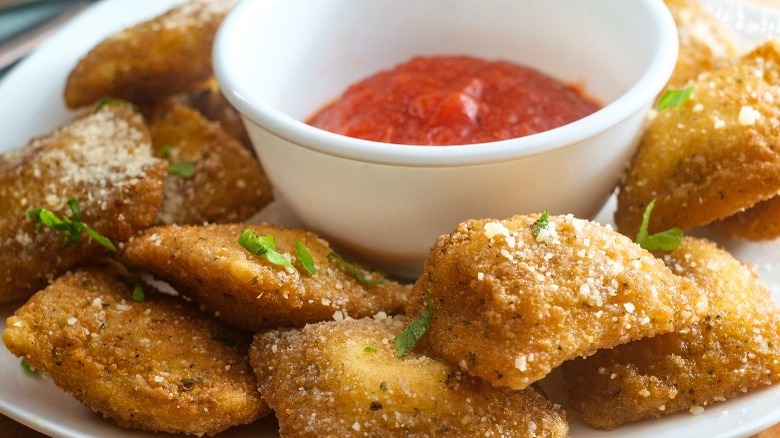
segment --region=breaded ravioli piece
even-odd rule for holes
[[[121,257],[130,265],[144,270],[169,283],[224,321],[249,330],[268,328],[301,326],[308,323],[349,316],[359,318],[383,312],[390,314],[403,312],[409,287],[354,265],[347,265],[333,252],[328,243],[313,233],[298,229],[267,225],[224,224],[224,225],[156,227],[146,230],[129,241]],[[290,261],[291,267],[272,263],[267,253],[261,255],[251,252],[237,242],[245,229],[254,230],[256,237],[272,240],[273,252]],[[308,272],[300,258],[309,253],[316,273]]]
[[[627,422],[656,417],[682,411],[697,413],[715,403],[780,380],[780,313],[768,290],[761,284],[754,271],[711,242],[703,239],[685,238],[680,248],[664,258],[674,273],[693,281],[709,294],[709,313],[699,323],[680,331],[622,345],[610,350],[603,350],[590,357],[567,362],[564,366],[567,393],[572,406],[588,424],[601,429],[611,429]]]
[[[777,104],[780,100],[780,40],[768,42],[741,58],[718,70],[704,73],[692,82],[693,92],[689,99],[679,106],[659,111],[643,136],[620,184],[615,218],[619,231],[633,236],[638,228],[644,211],[649,202],[656,200],[650,232],[678,227],[684,230],[725,218],[774,196],[780,191],[780,108]]]
[[[118,97],[138,103],[152,101],[167,95],[193,89],[213,74],[211,55],[214,37],[223,18],[236,2],[235,0],[191,0],[171,9],[162,15],[135,25],[109,36],[94,47],[79,61],[67,78],[64,95],[67,106],[75,108],[90,104],[105,97]]]
[[[700,73],[718,68],[727,60],[738,55],[739,51],[736,37],[731,29],[719,21],[711,14],[703,8],[700,0],[664,0],[673,17],[678,31],[679,41],[679,52],[677,62],[671,77],[667,84],[667,88],[674,89],[679,89],[684,87],[688,81],[696,78]]]
[[[165,199],[157,222],[161,224],[201,224],[209,222],[240,222],[252,216],[273,199],[271,186],[257,160],[239,141],[229,134],[216,122],[209,121],[197,111],[183,104],[170,100],[164,100],[144,111],[147,117],[155,155],[169,161],[170,170],[165,182]]]
[[[422,347],[473,375],[499,386],[521,389],[542,378],[564,361],[634,340],[680,329],[694,323],[706,308],[706,298],[690,281],[672,274],[663,262],[611,228],[571,216],[520,215],[504,220],[470,220],[460,224],[452,233],[440,237],[430,251],[423,273],[412,289],[406,316],[413,319],[425,309],[429,293],[433,303],[433,316]]]
[[[403,319],[398,317],[379,320],[372,319],[333,321],[308,325],[300,330],[273,331],[256,334],[250,350],[250,361],[257,376],[260,391],[277,415],[281,437],[322,437],[407,436],[430,437],[470,436],[515,437],[567,437],[568,428],[564,412],[532,388],[520,391],[493,387],[488,383],[464,374],[439,361],[414,353],[397,359],[392,340],[403,330]]]
[[[48,226],[40,226],[36,232],[36,221],[27,215],[30,210],[44,208],[62,218],[67,216],[76,220],[68,201],[73,198],[80,208],[82,222],[117,244],[127,239],[136,231],[153,223],[158,214],[163,198],[162,188],[166,170],[164,162],[152,156],[149,134],[140,114],[123,104],[106,104],[44,136],[34,139],[24,148],[0,157],[3,164],[0,168],[0,302],[26,298],[45,286],[49,280],[93,256],[107,250],[86,237],[66,247],[67,237]]]
[[[249,335],[211,319],[189,304],[177,298],[156,293],[146,286],[143,302],[133,300],[133,282],[104,267],[93,267],[67,273],[36,294],[9,318],[3,336],[4,343],[13,354],[26,358],[32,367],[45,373],[59,386],[98,413],[113,420],[121,427],[197,435],[211,435],[235,425],[248,423],[268,414],[270,410],[257,393],[255,380],[246,355]]]
[[[225,131],[237,139],[251,152],[253,152],[253,148],[247,132],[240,114],[236,108],[229,102],[222,92],[215,78],[213,76],[201,84],[195,89],[189,92],[180,94],[174,97],[180,102],[194,108],[202,114],[208,119],[219,123]]]
[[[759,203],[746,210],[737,213],[726,218],[712,223],[711,228],[721,235],[733,238],[750,240],[754,241],[771,240],[780,237],[780,197],[776,196]]]

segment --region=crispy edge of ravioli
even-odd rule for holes
[[[132,300],[134,286],[132,280],[102,266],[82,269],[66,274],[35,295],[8,319],[3,341],[12,353],[26,358],[31,366],[49,376],[59,386],[96,412],[113,420],[121,427],[199,435],[216,433],[234,425],[248,423],[268,414],[270,410],[257,393],[255,380],[246,355],[250,335],[213,320],[193,306],[177,298],[154,292],[147,285],[143,302]]]
[[[645,207],[656,198],[651,232],[677,227],[684,229],[704,225],[729,216],[777,194],[780,190],[780,105],[780,40],[768,42],[723,68],[701,74],[692,84],[694,88],[690,99],[679,106],[658,111],[641,139],[638,148],[621,180],[615,220],[621,232],[631,235],[638,230]]]
[[[111,35],[99,43],[80,59],[68,76],[64,92],[65,101],[68,107],[75,108],[90,104],[105,97],[116,97],[135,102],[153,101],[163,96],[192,89],[212,75],[211,53],[215,34],[223,18],[236,2],[235,0],[190,0],[152,19],[140,23]]]
[[[497,385],[521,389],[542,378],[564,361],[637,339],[681,329],[698,320],[706,309],[706,296],[688,280],[674,275],[662,262],[627,238],[608,227],[571,216],[548,216],[546,225],[540,215],[520,215],[504,220],[472,220],[462,223],[450,234],[441,236],[432,248],[423,273],[411,291],[406,318],[415,318],[425,308],[428,292],[432,296],[433,314],[429,329],[418,345],[470,373]]]
[[[162,186],[165,175],[165,163],[152,156],[149,134],[140,114],[123,104],[105,104],[44,136],[34,139],[24,148],[0,157],[5,162],[0,171],[0,292],[0,302],[24,298],[44,287],[48,281],[95,254],[106,251],[87,237],[63,249],[66,237],[48,227],[42,227],[36,233],[34,220],[28,216],[28,211],[35,208],[46,208],[61,218],[72,213],[66,202],[72,197],[78,202],[84,223],[117,244],[127,239],[138,230],[152,224],[158,214],[163,198]]]
[[[758,387],[780,381],[780,312],[770,293],[761,283],[753,270],[710,241],[687,237],[678,249],[664,258],[675,274],[688,278],[708,292],[710,312],[699,323],[680,331],[625,344],[610,350],[603,350],[590,357],[565,363],[563,367],[568,397],[574,410],[589,424],[599,429],[612,429],[624,423],[645,418],[654,418],[680,411],[698,412],[706,406],[737,396]]]
[[[311,232],[292,228],[268,225],[215,224],[203,226],[170,226],[147,229],[130,240],[121,256],[129,265],[147,271],[190,297],[221,319],[242,328],[256,330],[280,326],[289,327],[336,318],[373,316],[378,313],[402,313],[405,306],[409,287],[391,280],[376,272],[371,272],[357,265],[351,265],[360,276],[375,284],[366,283],[334,260],[334,253],[327,242]],[[237,242],[244,229],[253,229],[258,236],[272,235],[275,242],[275,251],[290,261],[294,268],[273,264],[266,257],[249,252]],[[317,270],[315,275],[308,273],[299,259],[296,242],[307,249]]]
[[[249,218],[273,200],[272,188],[256,158],[236,139],[229,134],[216,122],[210,122],[197,111],[183,104],[170,100],[165,100],[145,109],[155,155],[168,161],[171,166],[186,165],[193,173],[169,172],[165,182],[165,200],[157,220],[158,224],[200,224],[210,222],[237,222]]]
[[[737,38],[732,29],[717,20],[714,16],[704,9],[699,0],[664,0],[673,17],[678,31],[679,41],[679,53],[677,63],[670,79],[667,84],[668,89],[679,89],[684,87],[688,81],[694,79],[703,72],[721,67],[724,61],[739,55],[739,47],[737,43]]]
[[[747,209],[721,220],[715,222],[710,225],[718,234],[729,237],[754,241],[771,240],[780,237],[780,196],[776,196],[765,201],[763,201]]]
[[[488,383],[451,368],[444,363],[415,353],[397,359],[392,340],[403,329],[403,317],[379,319],[333,321],[308,325],[300,330],[272,331],[256,334],[250,350],[250,361],[257,376],[260,391],[276,413],[282,436],[430,436],[450,436],[454,433],[463,436],[567,436],[568,428],[564,412],[532,388],[520,391],[494,387]]]

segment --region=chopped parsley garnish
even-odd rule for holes
[[[304,244],[298,240],[295,241],[296,253],[297,257],[306,271],[311,275],[315,275],[317,273],[317,269],[315,265],[312,257],[310,253]]]
[[[135,283],[131,298],[136,302],[144,302],[145,298],[145,294],[143,282],[138,279]]]
[[[687,101],[690,97],[694,89],[694,86],[690,86],[683,89],[673,89],[667,90],[663,93],[658,102],[656,107],[658,111],[665,110],[663,109],[678,107]]]
[[[168,173],[183,179],[191,179],[195,176],[196,172],[196,167],[194,162],[190,161],[181,161],[169,164]]]
[[[413,348],[422,336],[426,333],[430,326],[433,314],[433,305],[430,290],[426,290],[427,300],[426,306],[419,316],[408,324],[395,338],[396,356],[400,358]]]
[[[648,229],[650,216],[655,204],[654,198],[647,206],[643,214],[642,221],[639,231],[637,232],[635,241],[644,249],[652,251],[671,251],[676,249],[680,246],[683,235],[683,231],[678,228],[674,228],[650,235],[648,235]]]
[[[533,235],[534,237],[538,236],[542,229],[544,229],[548,226],[549,222],[549,214],[548,210],[544,210],[539,218],[536,222],[534,226]]]
[[[70,215],[65,215],[59,219],[54,212],[41,208],[32,209],[27,212],[27,216],[35,220],[35,229],[38,233],[43,225],[63,234],[66,238],[63,248],[69,246],[81,239],[83,232],[89,236],[97,243],[103,246],[112,252],[117,252],[116,248],[110,240],[82,222],[80,207],[76,199],[72,197],[66,202],[71,211]]]
[[[363,350],[363,352],[368,353],[375,353],[377,352],[376,348],[375,348],[371,346],[366,346]]]
[[[383,284],[383,280],[372,280],[366,277],[361,270],[357,268],[347,261],[339,254],[334,251],[329,254],[329,256],[335,263],[358,279],[360,281],[366,284],[371,285],[379,285]]]
[[[131,108],[135,112],[139,112],[138,106],[126,100],[119,98],[114,98],[110,97],[108,98],[104,98],[99,101],[95,106],[93,113],[97,113],[104,107],[107,105],[118,104],[127,106]]]
[[[381,391],[385,392],[388,390],[388,386],[386,381],[382,381],[379,386]]]
[[[171,150],[170,146],[164,146],[161,151],[161,154],[163,158],[169,158],[171,155]]]
[[[297,271],[290,261],[284,256],[275,250],[275,237],[270,234],[263,236],[258,236],[254,230],[248,229],[244,229],[238,239],[238,243],[247,250],[252,253],[266,258],[271,263],[278,266],[291,268]]]
[[[39,371],[32,367],[27,358],[23,357],[21,360],[20,365],[23,370],[28,374],[30,375],[37,376],[39,373]]]

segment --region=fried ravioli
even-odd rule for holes
[[[748,209],[711,224],[712,229],[721,235],[733,238],[743,239],[755,241],[770,240],[780,237],[780,197],[776,196],[759,203]]]
[[[200,224],[208,222],[238,222],[249,218],[273,199],[271,186],[255,157],[245,149],[241,143],[221,128],[218,123],[208,121],[196,110],[170,100],[165,100],[144,111],[147,117],[155,155],[169,161],[172,170],[165,181],[165,199],[157,222],[161,224]]]
[[[357,318],[374,315],[380,312],[401,313],[406,303],[408,287],[385,278],[381,274],[369,272],[354,266],[346,268],[339,263],[328,243],[312,233],[297,229],[265,225],[226,224],[195,227],[168,226],[148,229],[128,242],[122,257],[130,265],[149,272],[188,295],[222,320],[249,330],[268,328],[298,326],[308,323],[349,316]],[[272,235],[275,242],[274,250],[290,261],[293,267],[280,266],[272,263],[266,257],[249,252],[237,242],[242,231],[249,228],[256,231],[258,236]],[[296,241],[307,249],[317,270],[315,275],[307,272],[302,264]]]
[[[563,411],[531,388],[521,391],[493,387],[488,383],[454,370],[442,362],[414,353],[400,359],[396,357],[392,340],[403,328],[402,317],[379,320],[368,319],[312,324],[299,330],[271,331],[256,335],[250,351],[250,360],[257,376],[260,392],[277,414],[281,436],[310,437],[328,436],[351,437],[376,436],[496,436],[500,437],[567,436],[568,428]]]
[[[564,365],[567,392],[573,407],[589,425],[602,429],[611,429],[627,422],[685,411],[698,412],[709,405],[780,380],[780,313],[768,290],[762,285],[754,272],[710,241],[685,237],[682,246],[664,259],[676,274],[688,278],[708,292],[710,309],[706,317],[692,327],[677,332],[625,344],[610,350],[603,350],[588,358],[575,360]]]
[[[37,232],[35,222],[27,212],[38,207],[48,209],[61,218],[73,214],[67,204],[70,198],[75,199],[80,207],[83,222],[116,244],[127,239],[136,231],[153,223],[158,214],[163,199],[162,188],[166,164],[152,156],[149,134],[140,115],[124,104],[105,104],[93,113],[85,115],[43,137],[33,139],[27,147],[0,157],[4,164],[0,170],[0,302],[28,297],[46,285],[49,280],[89,258],[106,250],[86,237],[64,248],[66,237],[49,227],[40,227]]]
[[[212,75],[211,55],[214,37],[223,18],[235,4],[236,0],[192,0],[174,8],[164,14],[111,35],[97,45],[80,60],[68,76],[64,92],[65,102],[71,109],[87,105],[105,97],[116,97],[139,103],[153,101],[170,94],[191,90]]]
[[[459,225],[451,234],[440,237],[432,248],[423,273],[410,294],[407,317],[414,318],[423,311],[430,293],[433,304],[433,317],[421,346],[471,374],[497,385],[521,389],[542,378],[564,361],[633,340],[681,329],[696,321],[706,308],[706,297],[689,281],[674,275],[660,260],[611,228],[570,216],[550,216],[530,215],[501,220],[470,220]]]
[[[696,78],[700,73],[721,67],[725,60],[738,55],[738,49],[737,40],[730,28],[720,22],[703,8],[700,0],[664,0],[673,17],[678,31],[679,41],[679,53],[677,63],[670,79],[667,84],[667,88],[674,89],[682,88],[691,80]]]
[[[656,198],[650,232],[678,227],[684,230],[725,218],[776,195],[780,190],[780,108],[777,104],[780,99],[780,41],[769,42],[722,69],[702,74],[693,84],[691,98],[679,106],[659,111],[645,133],[620,185],[615,220],[621,232],[632,235],[638,230],[645,207]]]
[[[80,270],[66,274],[35,295],[8,319],[3,341],[12,353],[26,358],[32,367],[50,376],[56,384],[98,413],[113,420],[121,427],[198,435],[212,435],[233,425],[248,423],[269,413],[269,409],[257,393],[255,380],[246,355],[249,335],[212,320],[182,300],[152,292],[147,285],[143,303],[132,300],[134,287],[131,281],[103,267]]]

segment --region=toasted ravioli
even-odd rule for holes
[[[359,318],[385,312],[389,314],[403,312],[409,287],[385,278],[380,274],[352,266],[358,275],[354,274],[334,260],[334,254],[328,243],[312,233],[298,229],[266,225],[225,224],[217,225],[181,227],[177,226],[159,227],[146,230],[129,241],[121,257],[130,265],[147,271],[174,286],[223,320],[242,328],[253,330],[268,328],[301,326],[308,323],[349,316]],[[273,236],[276,251],[292,263],[292,267],[279,266],[270,262],[267,257],[249,252],[237,242],[242,231],[251,228],[259,236]],[[308,251],[317,270],[314,275],[306,271],[299,257],[296,242]],[[374,283],[362,282],[359,276]]]
[[[662,262],[624,236],[607,227],[570,216],[549,216],[548,223],[537,214],[500,220],[470,220],[459,225],[451,234],[440,237],[430,251],[423,274],[412,289],[406,317],[414,318],[422,312],[431,294],[434,314],[429,329],[423,337],[424,347],[471,374],[497,385],[521,389],[542,378],[564,361],[633,340],[680,329],[693,323],[706,308],[706,298],[690,281],[672,274]]]
[[[175,98],[182,103],[194,108],[202,114],[208,119],[219,123],[225,131],[240,141],[248,150],[253,151],[253,147],[242,120],[241,115],[238,111],[226,98],[220,89],[215,78],[211,77],[196,89],[186,93],[179,94]]]
[[[728,59],[738,55],[739,51],[736,37],[730,28],[719,21],[703,8],[700,0],[664,0],[675,21],[679,38],[679,53],[676,65],[671,77],[667,84],[667,88],[676,89],[683,88],[687,82],[695,78],[703,72],[718,68]]]
[[[71,197],[77,201],[84,223],[117,244],[127,239],[136,231],[153,223],[158,214],[163,199],[162,190],[166,164],[152,156],[149,135],[141,116],[124,104],[105,104],[93,113],[87,114],[42,137],[33,140],[24,148],[0,157],[4,164],[0,168],[0,302],[28,297],[46,285],[49,280],[96,254],[108,251],[86,237],[65,248],[66,236],[42,225],[36,232],[35,220],[27,216],[30,209],[45,208],[61,218],[68,216],[75,220],[67,202]]]
[[[709,313],[700,322],[681,331],[625,344],[610,350],[603,350],[588,358],[564,363],[566,389],[572,406],[588,424],[601,429],[611,429],[627,422],[684,411],[697,412],[714,403],[780,380],[780,313],[768,290],[762,285],[753,271],[710,241],[686,237],[681,247],[664,259],[676,274],[688,278],[709,293]]]
[[[312,324],[299,330],[271,331],[256,335],[250,350],[250,360],[257,377],[260,391],[277,415],[281,436],[310,437],[332,436],[347,437],[382,436],[435,436],[567,437],[568,428],[563,411],[531,388],[520,391],[493,387],[488,383],[462,373],[439,361],[413,353],[397,359],[392,340],[403,328],[402,317],[380,320],[368,319]]]
[[[780,235],[780,197],[776,196],[759,203],[745,210],[713,223],[712,228],[721,235],[736,238],[756,241],[777,239]]]
[[[238,222],[249,218],[273,199],[271,186],[255,157],[236,139],[225,131],[218,123],[208,121],[196,110],[171,100],[165,100],[144,111],[147,117],[155,155],[168,160],[171,169],[165,183],[165,199],[157,222],[163,224],[200,224],[208,222]]]
[[[250,336],[211,319],[180,299],[155,293],[147,285],[143,303],[132,300],[134,283],[103,267],[83,269],[66,274],[35,295],[8,319],[2,339],[12,353],[26,358],[31,366],[50,376],[55,383],[98,413],[113,420],[122,427],[198,435],[212,435],[233,425],[248,423],[269,413],[269,409],[256,391],[256,382],[245,355]]]
[[[780,108],[777,104],[780,99],[780,41],[769,42],[721,69],[703,74],[694,82],[692,96],[680,106],[659,111],[643,136],[620,184],[615,218],[619,231],[632,235],[638,230],[645,207],[656,198],[651,232],[677,227],[684,230],[730,216],[759,202],[775,196],[780,190]]]
[[[90,104],[104,97],[117,97],[140,103],[155,100],[163,96],[192,89],[212,75],[211,55],[214,37],[219,25],[236,0],[190,0],[153,19],[138,24],[109,36],[81,58],[68,76],[64,92],[65,102],[69,107],[74,108]]]

